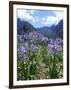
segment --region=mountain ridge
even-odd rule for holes
[[[36,28],[28,22],[23,20],[22,22],[18,17],[17,22],[17,34],[22,35],[25,33],[35,31],[41,33],[45,36],[49,37],[50,38],[62,38],[63,40],[63,20],[62,20],[56,25],[53,24],[51,27],[46,26],[38,28]]]

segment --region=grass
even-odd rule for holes
[[[38,49],[37,52],[32,52],[30,51],[27,53],[28,57],[26,60],[19,60],[19,59],[18,57],[17,64],[17,80],[30,80],[45,79],[51,79],[62,78],[63,76],[63,52],[62,52],[51,54],[48,53],[48,48],[46,46],[42,45],[38,45]]]

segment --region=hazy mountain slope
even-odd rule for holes
[[[17,22],[17,32],[19,35],[23,35],[25,33],[35,31],[39,33],[41,33],[45,36],[49,37],[50,38],[63,38],[63,20],[60,21],[57,25],[53,25],[50,27],[46,26],[39,28],[35,28],[28,22],[23,20],[22,22],[18,17]]]
[[[59,38],[63,38],[63,20],[62,20],[56,25],[52,25],[51,27],[45,26],[47,27],[37,28],[37,31],[44,34],[44,35],[49,37],[50,38],[54,38],[58,37]]]

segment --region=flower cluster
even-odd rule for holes
[[[28,58],[27,55],[27,54],[29,51],[34,52],[36,52],[38,49],[38,45],[41,44],[45,45],[45,43],[48,48],[48,52],[51,53],[56,53],[62,51],[63,47],[63,40],[59,38],[53,39],[47,39],[49,38],[45,36],[40,33],[39,33],[35,31],[31,32],[30,32],[23,34],[25,35],[18,35],[17,37],[18,43],[19,41],[23,43],[20,43],[20,47],[19,45],[17,52],[18,51],[20,59],[22,59],[23,60]]]
[[[56,40],[50,39],[48,45],[49,53],[54,53],[62,51],[63,47],[63,40],[59,38],[54,39]]]
[[[32,40],[34,42],[40,41],[41,42],[46,42],[44,43],[48,42],[48,38],[43,36],[43,35],[35,31],[31,32],[24,34],[23,39],[30,40]]]
[[[30,51],[34,53],[38,48],[37,46],[32,43],[33,44],[29,44],[28,42],[26,42],[23,44],[19,47],[18,46],[18,50],[16,50],[20,53],[19,54],[20,59],[24,60],[28,58],[27,55],[28,52]]]

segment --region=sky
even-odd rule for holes
[[[35,27],[40,28],[38,27],[48,26],[49,26],[49,27],[53,25],[57,25],[59,22],[59,21],[63,19],[64,15],[63,11],[59,11],[58,9],[58,11],[52,10],[38,10],[24,9],[17,9],[17,17],[21,19],[22,20],[28,21],[30,23]]]

